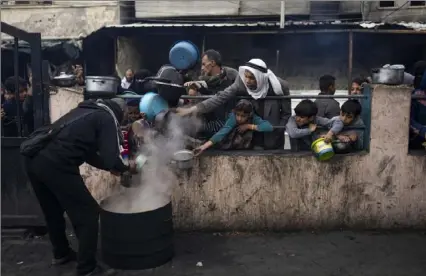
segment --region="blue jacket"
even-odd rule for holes
[[[229,116],[224,126],[214,135],[209,140],[215,144],[220,142],[236,127],[237,127],[236,117],[234,113],[232,112]],[[252,123],[257,126],[257,131],[260,132],[269,132],[273,131],[273,127],[269,121],[264,120],[260,117],[255,114],[253,117],[253,119]]]

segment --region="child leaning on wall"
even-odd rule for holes
[[[253,132],[273,132],[273,126],[268,121],[264,120],[256,114],[255,115],[253,104],[247,100],[240,100],[230,114],[224,126],[204,144],[195,150],[195,154],[198,155],[207,149],[215,145],[216,145],[221,149],[249,149],[253,147]]]
[[[365,126],[363,121],[360,116],[362,111],[362,107],[358,100],[354,99],[351,99],[342,104],[339,118],[343,123],[345,127],[361,127]],[[348,143],[353,150],[358,149],[363,149],[363,129],[355,129],[353,130],[344,130],[338,135],[336,137],[339,141],[344,143]],[[337,119],[336,117],[332,119]]]
[[[286,126],[286,130],[290,138],[292,151],[310,150],[312,142],[317,138],[318,138],[316,134],[317,126],[321,126],[330,130],[323,136],[326,142],[330,143],[334,139],[335,135],[339,134],[343,128],[343,122],[341,121],[339,116],[329,119],[322,117],[316,115],[318,111],[317,105],[312,100],[303,100],[294,109],[296,115],[291,116]]]

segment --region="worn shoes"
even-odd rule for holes
[[[65,256],[61,258],[56,258],[52,259],[51,265],[52,264],[54,266],[63,265],[73,261],[76,261],[77,259],[77,255],[75,251],[71,250],[70,251],[67,256]]]

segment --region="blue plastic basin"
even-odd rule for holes
[[[153,121],[158,114],[163,111],[168,109],[169,108],[167,103],[162,97],[157,94],[153,92],[148,92],[141,98],[139,106],[140,112],[145,114],[148,121]]]
[[[179,70],[184,70],[192,68],[196,64],[200,57],[200,54],[197,46],[189,41],[180,41],[173,45],[169,53],[169,58],[170,64],[174,67]]]

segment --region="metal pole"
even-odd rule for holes
[[[17,112],[16,121],[19,138],[20,137],[22,136],[21,115],[21,104],[19,94],[20,90],[19,73],[19,40],[16,36],[14,39],[14,70],[15,90],[15,98],[17,105],[16,104]]]
[[[276,60],[275,69],[275,73],[278,74],[279,66],[280,50],[277,50],[276,53]]]
[[[206,37],[207,36],[203,35],[202,46],[201,53],[202,55],[205,51],[206,43]]]
[[[352,83],[352,78],[353,60],[353,33],[351,30],[349,33],[349,38],[348,57],[348,93],[350,92]]]
[[[285,1],[281,1],[280,19],[280,27],[282,30],[285,26]]]

